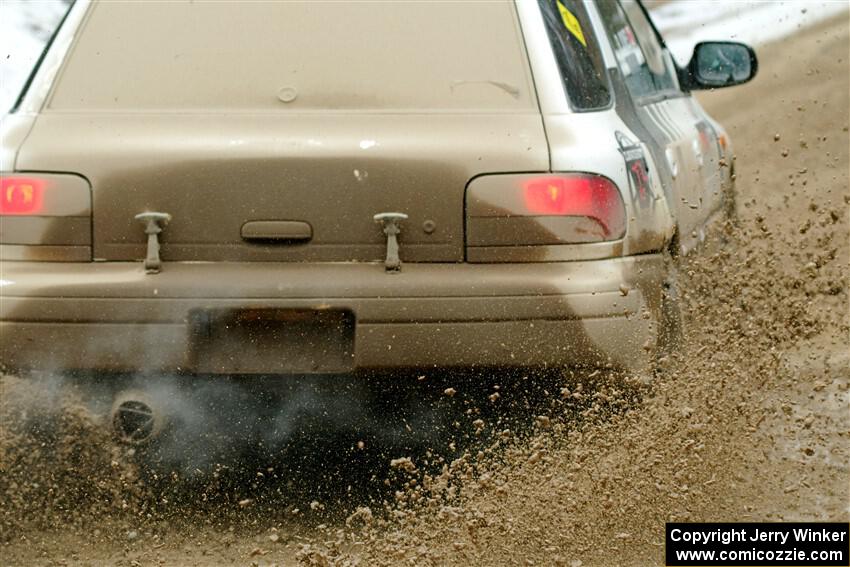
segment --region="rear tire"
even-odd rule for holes
[[[660,310],[659,331],[657,341],[655,366],[657,370],[664,371],[669,364],[671,359],[680,349],[683,337],[683,324],[678,286],[679,259],[668,252],[666,261],[667,267],[667,276],[662,284]]]
[[[731,179],[728,185],[723,192],[723,200],[724,220],[733,224],[733,225],[738,222],[737,201],[737,194],[735,184],[735,174],[734,165],[733,163],[730,174]]]

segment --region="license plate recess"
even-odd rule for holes
[[[192,363],[196,372],[220,374],[297,374],[350,372],[353,368],[355,318],[352,312],[344,310],[287,309],[266,308],[241,308],[237,309],[201,309],[192,311],[189,316],[192,339]]]

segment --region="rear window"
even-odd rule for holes
[[[169,2],[102,2],[92,6],[48,106],[56,110],[236,109],[253,110],[382,110],[510,111],[537,108],[513,3],[507,2],[267,2],[173,1]]]

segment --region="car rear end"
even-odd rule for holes
[[[550,117],[546,49],[528,30],[544,26],[540,15],[510,2],[402,3],[76,3],[14,115],[4,118],[0,231],[0,361],[13,368],[216,374],[328,373],[373,368],[449,366],[557,366],[579,364],[643,367],[656,343],[665,263],[659,251],[666,235],[632,207],[625,165],[612,139],[610,108],[601,121],[573,112]],[[382,213],[403,213],[397,236],[374,218]],[[402,268],[387,265],[393,238],[397,243]]]

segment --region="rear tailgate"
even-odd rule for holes
[[[18,169],[78,172],[87,177],[93,186],[94,257],[109,260],[141,259],[145,254],[145,234],[133,215],[145,211],[162,211],[173,215],[162,236],[164,260],[323,261],[382,260],[386,241],[372,217],[377,212],[402,211],[411,217],[402,225],[402,258],[407,261],[461,261],[463,257],[463,202],[466,182],[478,173],[498,171],[542,171],[548,167],[548,155],[539,115],[461,116],[405,116],[359,115],[267,117],[182,117],[121,115],[99,116],[46,114],[39,118],[19,157]],[[262,220],[289,220],[310,223],[312,240],[274,243],[242,239],[244,223]]]
[[[410,215],[401,228],[402,259],[409,261],[463,261],[463,194],[468,180],[481,173],[548,170],[548,147],[512,2],[392,3],[201,2],[191,3],[132,3],[95,3],[88,16],[48,102],[19,154],[17,170],[72,171],[86,176],[93,186],[93,257],[108,260],[141,259],[145,251],[144,227],[132,218],[142,211],[162,211],[173,217],[162,236],[164,260],[299,261],[370,261],[383,259],[385,238],[371,217],[378,212],[397,211]],[[288,240],[251,239],[250,228],[255,221],[293,221],[310,235]]]

